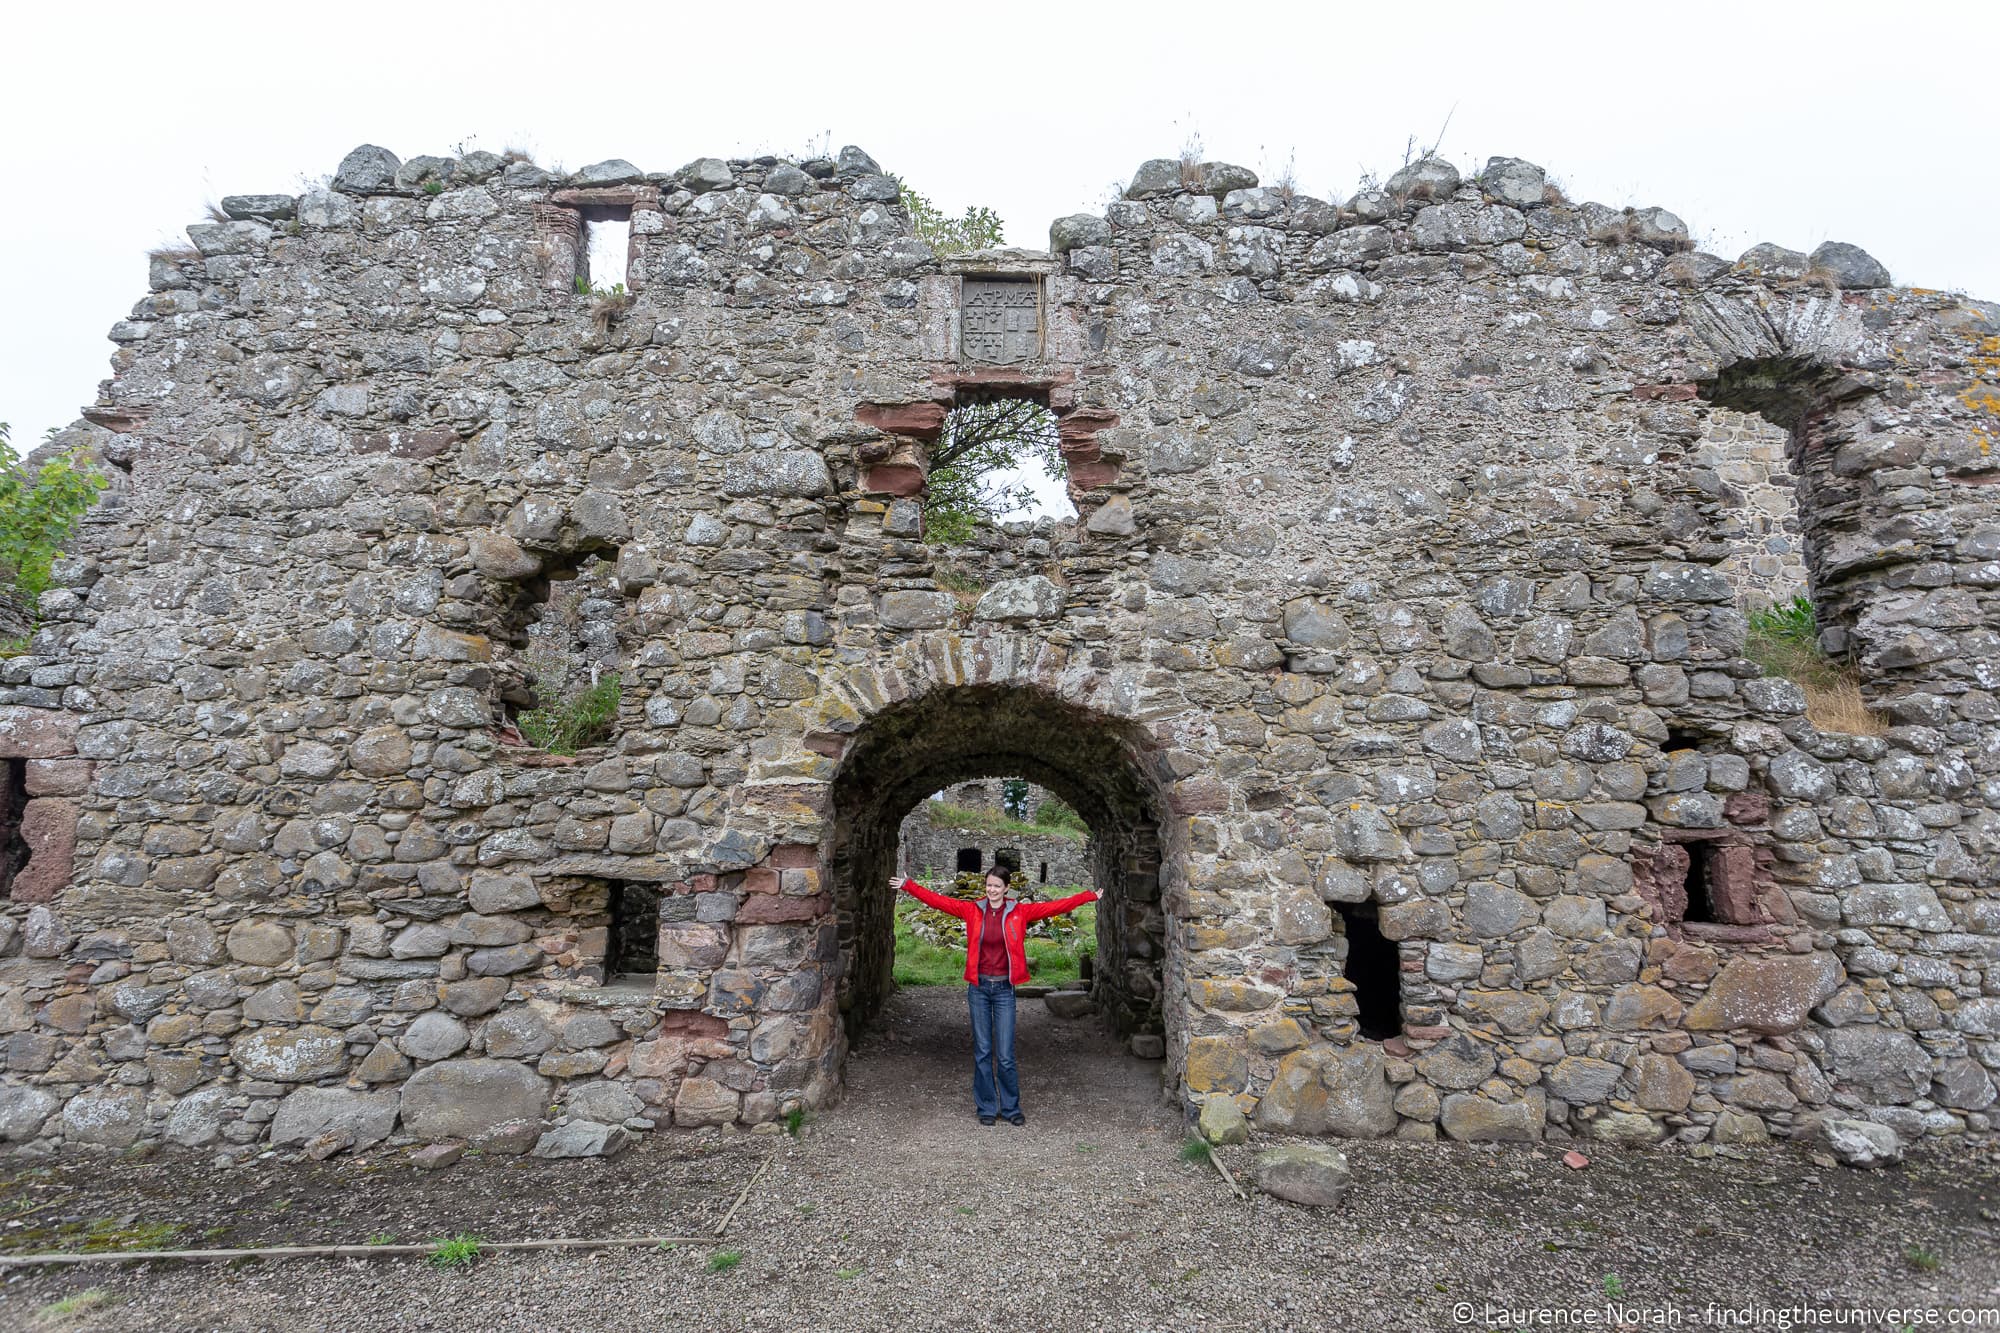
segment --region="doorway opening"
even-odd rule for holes
[[[1038,689],[1018,686],[959,686],[938,690],[888,708],[864,725],[847,746],[833,785],[833,825],[828,858],[843,960],[839,1002],[850,1036],[864,1027],[894,988],[896,901],[891,885],[904,817],[930,795],[974,778],[1021,778],[1052,793],[1088,827],[1090,878],[1101,897],[1091,923],[1095,944],[1090,995],[1093,1005],[1121,1036],[1163,1036],[1163,998],[1169,954],[1162,888],[1163,855],[1157,792],[1162,783],[1147,736],[1129,723],[1091,712]]]

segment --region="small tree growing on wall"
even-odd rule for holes
[[[931,201],[897,178],[902,203],[910,217],[914,234],[941,257],[995,247],[1004,243],[1003,221],[995,211],[983,206],[969,206],[959,218],[949,217]]]
[[[49,586],[52,562],[73,531],[76,521],[96,501],[97,493],[107,485],[107,479],[73,452],[66,452],[30,471],[11,447],[8,424],[0,422],[0,571],[31,620],[39,597]]]

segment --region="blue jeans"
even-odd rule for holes
[[[1016,1019],[1016,998],[1012,984],[1004,979],[982,979],[968,986],[967,992],[973,1038],[974,1077],[973,1084],[976,1112],[982,1117],[1012,1118],[1020,1114],[1019,1087],[1014,1051]]]

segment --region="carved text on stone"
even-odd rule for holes
[[[1039,353],[1040,340],[1038,283],[1032,282],[964,280],[961,313],[961,344],[966,360],[990,363],[1014,363],[1032,359]]]

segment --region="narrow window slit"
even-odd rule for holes
[[[1687,867],[1684,878],[1685,906],[1681,918],[1683,922],[1711,923],[1717,921],[1712,890],[1712,879],[1714,844],[1708,840],[1691,840],[1680,845],[1687,857]]]
[[[26,760],[21,758],[9,758],[0,769],[0,900],[11,899],[13,882],[29,860],[29,849],[21,834],[26,802],[25,780]]]
[[[585,289],[606,293],[624,290],[627,286],[630,249],[631,211],[629,207],[587,207],[582,210],[584,233],[582,285]]]
[[[1396,945],[1381,933],[1375,904],[1369,903],[1336,905],[1344,927],[1347,948],[1343,974],[1354,986],[1359,1034],[1368,1040],[1383,1040],[1401,1032],[1400,982],[1401,974],[1400,960]]]
[[[658,970],[658,944],[661,892],[657,884],[621,881],[612,883],[609,899],[610,923],[606,947],[605,979],[608,983],[620,977],[645,978],[649,983]]]

